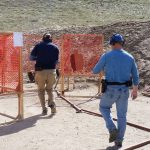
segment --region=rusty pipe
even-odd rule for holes
[[[70,104],[70,106],[74,108],[77,112],[78,113],[82,111],[79,107],[75,105],[71,102],[68,100],[63,96],[56,90],[57,95],[64,100],[69,104]]]
[[[127,125],[128,125],[135,128],[145,131],[150,132],[150,128],[148,128],[141,126],[128,122],[127,121]],[[85,109],[81,109],[82,111],[91,115],[98,116],[98,117],[102,117],[102,115],[101,114],[90,111],[89,111]],[[117,121],[117,119],[115,118],[112,119],[115,121]]]
[[[85,112],[85,113],[99,117],[102,117],[102,115],[98,113],[93,112],[85,109],[80,108],[67,99],[63,96],[56,90],[57,95],[60,95],[58,96],[67,102],[67,103],[71,105],[71,107],[72,107],[78,112]],[[127,121],[127,125],[128,125],[135,128],[145,131],[150,132],[150,128],[145,127],[138,125],[128,122]],[[117,119],[115,118],[112,119],[115,121],[117,121]]]
[[[93,112],[85,109],[82,109],[78,107],[74,104],[68,100],[63,96],[56,90],[57,95],[63,99],[64,100],[72,106],[70,107],[72,107],[78,112],[82,112],[92,115],[99,117],[102,117],[102,115],[98,113]],[[127,150],[131,150],[139,148],[147,145],[150,144],[150,140],[136,145],[135,146],[131,146],[131,147],[124,149]],[[150,129],[145,127],[141,126],[128,122],[127,121],[127,125],[128,125],[135,128],[145,131],[150,132]],[[117,119],[115,118],[112,119],[115,121],[117,121]]]
[[[150,144],[150,140],[136,145],[135,146],[131,146],[131,147],[124,149],[127,150],[131,150],[138,149],[139,148]]]

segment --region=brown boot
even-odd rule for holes
[[[47,111],[48,113],[47,108],[45,108],[42,112],[43,117],[45,115],[47,115]]]
[[[51,114],[56,114],[57,112],[56,108],[56,104],[54,102],[49,105],[49,106],[51,109]]]

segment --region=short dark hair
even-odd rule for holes
[[[52,42],[52,37],[50,33],[45,33],[43,36],[42,40],[45,42]]]

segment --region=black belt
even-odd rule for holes
[[[118,82],[107,82],[106,80],[106,84],[109,85],[121,85],[132,86],[132,80],[127,81],[122,83]]]
[[[103,92],[104,94],[107,89],[107,85],[124,85],[128,87],[132,86],[132,79],[131,79],[128,81],[122,83],[118,82],[108,82],[107,80],[103,79],[101,81],[102,85],[101,90],[102,94]]]
[[[107,85],[126,85],[128,83],[126,82],[122,83],[118,82],[107,82],[106,81]]]

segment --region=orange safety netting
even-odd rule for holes
[[[14,47],[13,38],[13,34],[0,34],[0,93],[16,91],[19,92],[20,90],[20,59],[21,55],[20,52],[20,48],[18,47]]]
[[[61,56],[61,66],[62,74],[67,75],[91,75],[91,71],[93,67],[96,63],[103,52],[103,37],[102,35],[88,34],[66,34],[59,38],[53,40],[54,44],[55,44],[60,48]],[[30,54],[35,45],[40,42],[42,38],[42,34],[24,34],[24,38],[23,57],[23,71],[26,72],[34,71],[34,66],[35,62],[31,62],[29,59]]]
[[[67,34],[62,37],[63,38],[58,39],[54,39],[54,43],[63,49],[61,49],[61,71],[63,75],[91,75],[91,70],[98,60],[100,56],[103,52],[103,37],[102,35],[78,34]],[[19,47],[14,47],[13,44],[13,34],[0,34],[0,92],[19,91],[20,89],[20,82],[19,84],[20,78],[19,74],[20,72],[20,60],[21,56],[20,49]],[[24,34],[23,61],[23,68],[24,72],[28,72],[34,70],[34,63],[30,61],[29,60],[29,56],[31,51],[36,44],[41,41],[42,37],[42,35],[29,34]],[[63,44],[62,46],[60,45]]]
[[[102,35],[88,34],[67,34],[63,36],[62,40],[63,46],[61,54],[61,69],[62,75],[84,75],[91,76],[92,74],[92,69],[99,59],[103,52],[103,37]]]

